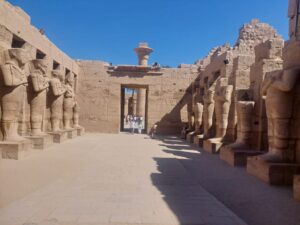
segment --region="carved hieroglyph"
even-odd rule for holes
[[[225,136],[228,125],[229,112],[231,103],[231,101],[233,90],[233,85],[227,85],[228,83],[228,78],[220,78],[217,82],[216,89],[214,97],[215,103],[216,126],[216,138],[220,138],[222,141]]]
[[[61,72],[59,71],[54,71],[56,70],[52,71],[52,79],[50,80],[50,84],[53,96],[52,95],[53,98],[51,102],[51,117],[52,131],[54,132],[61,131],[60,127],[60,123],[63,117],[63,108],[64,94],[66,90],[62,82],[63,82],[63,76]]]
[[[1,65],[4,86],[2,91],[2,99],[1,103],[2,113],[2,119],[1,123],[4,141],[19,141],[24,140],[18,133],[18,119],[21,109],[24,96],[24,87],[21,86],[27,85],[27,77],[25,73],[24,68],[25,64],[30,60],[30,55],[27,49],[22,49],[12,48],[5,52],[6,57],[6,61],[4,65]]]
[[[290,151],[289,140],[291,136],[291,121],[293,114],[293,108],[294,94],[293,90],[297,81],[299,77],[299,68],[290,69],[271,73],[269,73],[266,77],[262,85],[262,94],[266,99],[266,106],[268,121],[268,130],[269,148],[269,152],[260,157],[268,162],[277,163],[286,163],[294,161],[294,152]]]
[[[32,96],[30,100],[30,107],[31,115],[30,113],[31,129],[31,135],[35,136],[44,134],[43,133],[42,128],[43,118],[45,113],[46,103],[46,93],[47,89],[49,86],[49,79],[46,74],[47,70],[47,60],[37,59],[32,61],[32,64],[33,68],[30,74],[29,78],[31,82],[30,83],[30,89]]]
[[[72,128],[71,126],[71,122],[73,119],[73,109],[75,105],[75,96],[73,87],[74,85],[74,75],[73,73],[69,73],[66,78],[65,85],[66,91],[64,95],[63,106],[64,129],[68,130]]]

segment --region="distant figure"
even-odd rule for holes
[[[128,115],[129,128],[131,132],[132,131],[133,123],[133,119],[132,115]]]
[[[156,134],[157,135],[158,122],[154,124],[149,133],[149,134],[152,139],[155,138]]]
[[[187,132],[188,128],[187,124],[186,126],[183,127],[181,133],[181,139],[185,139],[186,137]]]
[[[131,133],[134,134],[135,132],[136,127],[137,129],[137,117],[134,115],[133,114],[132,121],[132,129]]]
[[[144,122],[143,117],[139,117],[138,120],[138,133],[141,134],[142,132],[143,127],[144,129]]]
[[[156,62],[151,66],[154,68],[160,68],[160,66],[158,62]]]

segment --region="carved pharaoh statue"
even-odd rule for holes
[[[203,114],[203,105],[200,101],[199,103],[199,92],[200,88],[196,88],[196,92],[194,96],[193,102],[193,108],[195,123],[195,129],[194,134],[197,135],[201,133],[202,118]]]
[[[64,94],[66,90],[62,82],[63,82],[63,74],[59,71],[54,70],[53,72],[52,70],[52,79],[50,80],[50,84],[53,96],[53,98],[51,104],[51,117],[52,131],[54,132],[61,131],[60,127],[60,123],[63,117],[63,108]]]
[[[67,130],[71,129],[71,122],[73,119],[73,109],[75,105],[75,96],[73,87],[74,85],[74,75],[73,73],[69,73],[66,78],[65,83],[65,85],[66,91],[64,95],[63,108],[64,127]]]
[[[24,66],[30,59],[28,50],[19,48],[13,48],[6,51],[6,60],[5,64],[1,65],[1,69],[3,78],[3,82],[2,97],[1,105],[2,111],[2,119],[1,123],[3,134],[3,141],[20,141],[25,140],[18,133],[18,118],[20,114],[22,103],[24,96],[24,85],[27,85],[27,77],[25,73]]]
[[[203,99],[204,104],[203,113],[204,132],[204,139],[206,139],[211,138],[213,134],[212,133],[213,118],[215,106],[214,96],[215,90],[215,85],[214,83],[210,85],[206,83],[205,87]]]
[[[267,114],[268,122],[268,129],[269,151],[265,154],[259,157],[268,162],[275,163],[286,163],[294,161],[294,153],[290,151],[289,140],[291,136],[291,122],[293,114],[294,88],[296,84],[299,80],[300,72],[300,68],[294,68],[267,74],[263,83],[261,91],[263,96],[265,97]]]
[[[228,125],[228,121],[230,108],[233,89],[233,85],[227,85],[228,83],[228,78],[220,78],[217,82],[216,89],[214,97],[215,103],[216,126],[216,138],[220,138],[222,141],[224,137],[225,137]]]
[[[46,74],[47,70],[47,61],[42,59],[37,59],[32,61],[32,64],[33,68],[30,74],[29,79],[31,81],[31,85],[32,97],[30,101],[30,109],[31,113],[30,117],[31,125],[31,135],[35,136],[44,134],[43,133],[42,128],[43,119],[45,111],[46,105],[46,95],[47,89],[49,86],[49,80]]]

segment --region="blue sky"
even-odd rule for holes
[[[22,8],[31,16],[32,22],[37,28],[44,28],[48,37],[60,48],[73,58],[80,59],[102,60],[116,64],[137,64],[137,59],[133,49],[141,41],[147,42],[154,50],[150,58],[150,64],[156,61],[163,65],[176,66],[181,63],[192,63],[207,54],[211,48],[224,43],[235,44],[239,27],[253,18],[257,18],[272,25],[286,40],[288,31],[287,6],[289,0],[166,0],[50,0],[9,0],[9,2]]]

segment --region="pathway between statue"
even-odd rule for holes
[[[4,160],[0,161],[0,202],[2,206],[0,210],[0,225],[89,225],[112,224],[169,224],[244,225],[246,224],[220,201],[222,201],[235,211],[238,207],[244,210],[243,199],[236,199],[229,189],[228,184],[224,183],[225,193],[221,182],[228,182],[227,176],[234,170],[222,162],[214,156],[199,152],[175,137],[166,137],[159,140],[153,140],[144,135],[124,134],[88,134],[82,137],[52,147],[46,151],[37,153],[26,159],[19,161]],[[242,210],[236,210],[249,225],[274,225],[278,223],[268,223],[263,216],[264,212],[257,213],[261,217],[251,217],[251,212],[255,212],[255,208],[251,208],[255,199],[247,206],[250,214]],[[243,170],[238,169],[230,175],[238,179],[243,176],[248,180],[241,179],[241,187],[246,184],[250,191],[250,195],[262,183],[244,174]],[[286,194],[291,192],[285,189],[275,189],[281,196],[277,209],[281,203],[286,204],[294,210],[288,215],[294,218],[293,211],[297,212],[299,204],[287,198]],[[232,181],[233,190],[239,194],[249,195],[246,189],[235,191],[238,187],[236,181]],[[275,192],[273,187],[265,186],[264,192],[268,190]],[[272,205],[264,211],[273,214]],[[285,224],[296,225],[290,218]],[[259,199],[258,203],[262,201],[268,201],[268,199]],[[276,218],[281,222],[285,220]],[[212,194],[220,198],[218,200]]]

